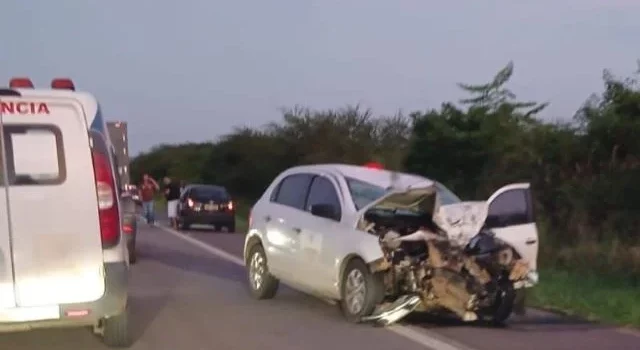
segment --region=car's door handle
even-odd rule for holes
[[[264,219],[266,222],[270,222],[271,220],[271,216],[268,215],[264,217]]]
[[[300,234],[302,230],[299,228],[293,228],[293,230],[296,234]]]
[[[535,239],[529,239],[524,242],[528,245],[531,245],[536,243],[538,241]]]

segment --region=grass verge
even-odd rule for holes
[[[589,320],[595,320],[613,324],[640,327],[640,297],[638,297],[639,287],[630,279],[599,275],[594,273],[582,272],[578,273],[549,268],[540,270],[540,280],[539,285],[533,288],[531,293],[530,306],[543,308],[585,318]]]

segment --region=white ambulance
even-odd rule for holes
[[[76,91],[70,79],[53,79],[50,89],[34,89],[29,78],[13,78],[8,89],[0,87],[0,331],[13,331],[55,327],[91,326],[109,347],[128,347],[131,343],[128,324],[128,290],[129,266],[126,242],[121,227],[118,178],[114,170],[114,153],[98,103],[91,94]]]

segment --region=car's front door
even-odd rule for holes
[[[306,268],[303,282],[310,288],[323,294],[332,293],[333,289],[332,282],[336,271],[335,263],[339,257],[337,245],[344,243],[344,231],[340,223],[342,216],[342,205],[335,185],[329,178],[322,175],[314,176],[310,187],[305,206],[305,226],[300,233],[300,253],[298,257],[300,264]],[[334,217],[329,218],[312,215],[311,208],[318,204],[331,206],[334,210]]]
[[[299,261],[300,237],[304,224],[304,206],[309,186],[314,174],[299,173],[286,176],[273,191],[270,200],[270,204],[264,208],[254,220],[262,220],[265,230],[265,246],[270,268],[274,274],[284,280],[296,282],[304,277],[303,268]]]
[[[491,229],[495,233],[497,237],[510,244],[530,265],[533,270],[537,270],[537,259],[539,243],[538,240],[538,234],[530,189],[530,184],[526,183],[512,184],[503,187],[496,191],[488,200],[487,216],[485,222],[485,227]]]

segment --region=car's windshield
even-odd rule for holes
[[[359,210],[370,203],[376,200],[386,193],[388,191],[382,187],[375,185],[362,181],[351,178],[346,178],[347,184],[356,209]]]
[[[385,188],[362,181],[351,178],[346,178],[346,179],[356,210],[359,210],[384,195],[388,191]],[[455,195],[452,191],[440,183],[436,182],[435,185],[441,205],[446,205],[460,203],[461,199]]]
[[[458,197],[451,191],[443,185],[440,183],[436,182],[435,184],[436,190],[437,190],[441,206],[442,205],[447,205],[451,204],[460,203],[461,199]]]

